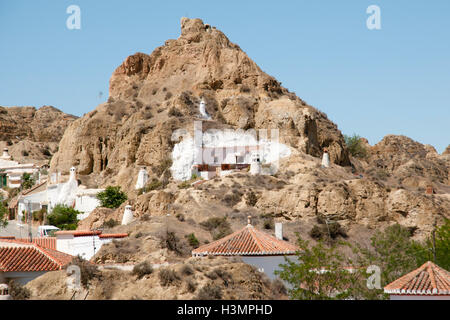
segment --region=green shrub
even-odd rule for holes
[[[179,189],[189,189],[187,188],[191,187],[191,183],[189,181],[185,181],[181,183],[178,186]]]
[[[73,208],[62,205],[56,205],[53,209],[51,213],[46,217],[50,225],[56,226],[62,230],[76,230],[78,222],[77,215],[81,213]]]
[[[33,220],[36,221],[42,222],[44,219],[45,214],[47,210],[45,209],[47,208],[43,208],[41,209],[33,212]]]
[[[199,240],[196,237],[194,233],[192,233],[185,236],[186,237],[188,242],[190,246],[194,248],[198,248],[199,244]]]
[[[35,179],[28,173],[24,173],[22,176],[22,181],[21,188],[24,190],[29,189],[33,187],[35,183]]]
[[[351,136],[344,135],[345,142],[351,155],[358,158],[365,158],[367,155],[367,151],[362,143],[361,138],[359,135],[354,134]]]
[[[105,190],[97,194],[97,198],[100,202],[101,203],[101,207],[111,208],[113,209],[117,208],[128,199],[126,194],[122,191],[120,190],[120,186],[108,186]]]
[[[0,228],[5,227],[8,225],[7,217],[7,213],[8,213],[7,209],[3,201],[3,199],[1,195],[0,196]]]

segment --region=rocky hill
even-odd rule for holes
[[[324,216],[348,228],[349,233],[354,226],[362,226],[372,230],[397,222],[416,230],[416,237],[425,237],[431,230],[435,216],[440,221],[449,215],[449,158],[445,155],[438,155],[433,147],[424,145],[402,136],[387,136],[373,147],[366,143],[367,156],[362,159],[350,157],[340,131],[327,117],[281,86],[280,82],[265,73],[236,45],[230,42],[223,33],[198,19],[182,18],[181,23],[181,36],[175,40],[169,40],[150,55],[139,53],[130,56],[114,72],[110,81],[110,99],[70,125],[62,138],[58,153],[52,158],[51,169],[66,171],[75,165],[80,173],[101,186],[110,184],[119,185],[127,191],[137,217],[149,213],[154,216],[166,214],[170,209],[175,214],[185,214],[197,221],[213,215],[224,216],[239,212],[244,216],[249,212],[255,215],[269,215],[280,220],[297,222]],[[280,169],[275,176],[253,177],[246,173],[239,173],[223,178],[217,178],[196,187],[179,188],[179,182],[170,178],[169,167],[174,144],[171,138],[175,130],[183,128],[192,133],[193,120],[200,119],[199,103],[202,98],[206,101],[206,111],[213,119],[204,123],[213,128],[276,128],[280,130],[280,141],[292,149],[290,157],[282,160]],[[152,179],[165,181],[140,194],[134,190],[138,168],[142,165],[149,166]],[[82,224],[83,228],[97,227],[107,219],[106,210],[100,210]],[[328,147],[333,165],[327,169],[319,167],[323,147]],[[247,205],[247,195],[253,192],[258,200],[252,205]],[[120,221],[123,207],[110,216]],[[432,195],[427,195],[425,191],[430,184],[434,190]]]
[[[161,284],[157,271],[138,279],[130,271],[104,270],[92,280],[88,295],[92,299],[190,299],[198,297],[202,289],[213,282],[224,298],[261,299],[286,296],[275,285],[262,278],[261,274],[241,262],[219,259],[194,259],[189,256],[193,246],[188,240],[193,233],[201,245],[245,226],[250,214],[254,226],[273,234],[275,221],[283,222],[284,238],[294,243],[298,232],[304,239],[315,241],[310,231],[315,227],[338,226],[337,240],[344,238],[351,243],[367,245],[374,232],[396,223],[408,227],[415,239],[421,240],[430,235],[435,220],[439,225],[450,216],[450,153],[449,148],[440,156],[432,146],[421,144],[407,137],[389,135],[372,147],[365,139],[361,142],[367,153],[359,158],[350,155],[341,132],[326,116],[281,86],[280,82],[265,73],[235,44],[231,43],[223,33],[198,19],[182,18],[181,35],[177,40],[169,40],[151,54],[137,53],[127,58],[114,72],[110,81],[110,99],[89,113],[70,123],[51,162],[51,170],[68,171],[71,166],[76,166],[81,180],[97,186],[118,185],[128,193],[128,199],[118,210],[98,208],[79,224],[79,230],[105,228],[112,233],[129,233],[127,240],[112,242],[102,247],[91,261],[101,265],[150,263],[155,265],[166,264],[179,276],[187,264],[194,270],[186,278],[176,277],[170,285]],[[280,130],[280,141],[289,147],[291,155],[280,160],[279,170],[273,175],[251,175],[246,170],[193,185],[175,180],[169,170],[175,143],[171,138],[176,129],[193,130],[193,121],[201,119],[200,100],[206,101],[206,111],[212,119],[204,122],[206,128],[258,129],[275,128]],[[64,271],[45,275],[27,284],[34,298],[71,299],[64,283]],[[139,166],[148,166],[151,182],[141,190],[134,190]],[[126,204],[133,205],[135,221],[128,225],[112,227],[114,221],[120,225]],[[329,151],[332,164],[328,169],[321,166],[321,156],[325,146]],[[225,222],[217,229],[205,227],[211,217]],[[210,274],[220,268],[222,276]],[[196,282],[196,290],[187,282]]]
[[[63,112],[51,106],[44,106],[38,109],[34,107],[0,107],[0,148],[8,148],[10,153],[15,160],[24,161],[32,161],[49,160],[52,153],[56,152],[58,144],[69,124],[77,118],[77,117],[63,113]]]
[[[222,32],[198,19],[182,18],[181,23],[181,34],[178,39],[166,41],[164,45],[154,50],[152,54],[137,53],[127,58],[114,72],[110,80],[110,99],[70,125],[61,141],[59,151],[52,159],[51,169],[66,172],[75,164],[80,174],[99,176],[99,182],[132,187],[140,165],[157,166],[169,156],[173,147],[171,137],[174,130],[182,128],[192,132],[193,120],[200,117],[198,106],[202,97],[206,103],[206,111],[213,117],[209,127],[218,128],[267,129],[279,128],[281,142],[300,152],[320,157],[323,147],[328,147],[332,162],[342,165],[350,165],[349,158],[341,132],[324,114],[310,106],[283,87],[277,80],[263,72],[237,45],[232,43]]]

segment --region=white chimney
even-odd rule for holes
[[[147,172],[145,167],[144,167],[140,169],[135,187],[136,190],[143,188],[144,188],[147,183],[149,179],[149,176]]]
[[[278,240],[283,240],[283,224],[281,222],[277,222],[276,224],[275,222],[275,235]]]
[[[7,160],[11,159],[11,157],[8,152],[8,149],[6,148],[3,149],[3,155],[2,153],[1,159]]]
[[[128,206],[125,206],[125,209],[122,221],[122,225],[126,225],[132,222],[133,218],[133,212],[131,211],[132,207],[130,205],[126,205]]]
[[[330,160],[328,152],[328,151],[325,147],[322,160],[322,168],[329,168],[330,166]]]
[[[69,180],[71,181],[76,180],[76,169],[75,167],[71,167],[70,169],[70,173]]]

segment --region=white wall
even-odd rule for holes
[[[100,238],[97,236],[91,236],[75,237],[72,235],[57,235],[56,250],[75,256],[79,255],[86,260],[90,260],[100,249],[102,245],[111,242],[114,238]],[[95,252],[94,249],[94,244],[95,246]]]
[[[8,280],[13,280],[17,283],[23,286],[24,285],[30,281],[46,273],[48,271],[36,271],[32,272],[6,272],[4,273],[4,277]]]
[[[92,211],[99,206],[100,206],[100,201],[95,197],[97,196],[89,195],[81,195],[76,197],[75,204],[75,210],[77,210],[83,213],[83,215],[79,215],[77,218],[81,220],[87,218]]]
[[[98,236],[75,237],[72,235],[58,235],[57,237],[56,250],[75,256],[81,255],[80,256],[85,259],[88,260],[94,256],[102,246],[103,242],[99,240]]]
[[[242,256],[242,261],[247,264],[252,265],[258,268],[262,268],[264,273],[272,280],[273,280],[279,277],[274,274],[275,270],[281,270],[279,266],[281,264],[285,264],[286,262],[283,256]],[[296,256],[285,256],[289,259],[296,259]],[[294,261],[296,260],[291,260]]]
[[[434,296],[430,295],[431,296],[425,295],[390,295],[390,300],[450,300],[450,295],[443,296],[437,295]]]

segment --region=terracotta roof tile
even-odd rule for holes
[[[384,289],[385,293],[393,294],[406,295],[450,295],[450,273],[429,261],[419,268],[409,273],[389,284]]]
[[[280,240],[264,232],[257,230],[251,225],[249,224],[241,230],[209,244],[204,245],[192,251],[192,255],[200,255],[239,256],[250,256],[257,255],[261,256],[270,255],[294,255],[299,249],[298,247],[286,241]]]
[[[59,231],[55,232],[55,234],[56,236],[61,235],[72,235],[75,237],[90,236],[99,235],[103,232],[99,231],[92,231],[84,230],[86,231],[80,230],[81,231],[76,230],[72,231],[64,230],[66,231]]]
[[[34,238],[32,239],[32,243],[39,245],[40,247],[52,249],[56,250],[56,237],[47,237],[45,238]],[[30,243],[29,239],[27,238],[16,238],[18,239],[14,239],[19,242]]]
[[[0,271],[5,272],[17,271],[18,272],[43,271],[52,271],[59,270],[72,261],[73,256],[50,249],[43,248],[35,244],[27,243],[11,240],[2,240],[0,243]]]
[[[128,237],[128,234],[126,233],[119,233],[115,234],[101,234],[100,233],[99,238],[123,238]]]

